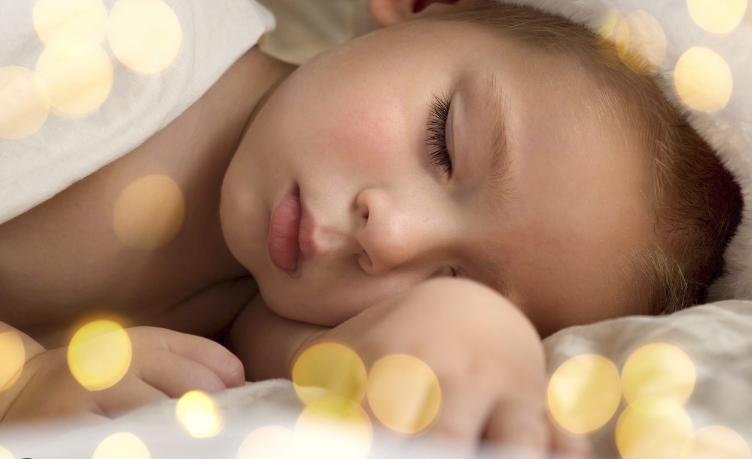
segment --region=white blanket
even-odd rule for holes
[[[176,118],[205,93],[242,54],[255,45],[263,34],[275,27],[275,21],[270,12],[254,0],[168,0],[164,3],[159,0],[158,5],[167,5],[177,19],[180,29],[176,37],[180,42],[178,54],[168,67],[155,75],[132,70],[120,61],[103,33],[93,43],[112,63],[112,87],[103,104],[85,116],[71,116],[55,110],[55,105],[42,126],[35,132],[23,138],[4,138],[0,129],[0,224],[47,200],[72,184],[131,151]],[[8,100],[23,82],[2,80],[3,68],[14,66],[35,70],[40,57],[47,49],[56,46],[53,39],[48,47],[40,38],[32,20],[35,6],[54,2],[0,1],[0,101]],[[77,69],[75,64],[65,67],[69,73],[54,73],[52,82],[41,78],[41,84],[48,88],[65,88],[81,79],[85,80],[91,68]],[[24,116],[24,107],[4,104],[0,108],[0,127],[9,118]],[[111,21],[115,0],[104,0]],[[107,77],[103,74],[92,83],[105,88]],[[82,16],[98,26],[107,27],[106,21],[100,24],[89,16]],[[144,27],[155,27],[143,18]],[[63,92],[81,91],[81,86]],[[130,33],[139,32],[135,24]],[[106,63],[94,68],[106,69]],[[73,46],[60,45],[65,50]],[[37,76],[46,74],[37,70]]]

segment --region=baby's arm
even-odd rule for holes
[[[247,380],[254,381],[276,378],[290,378],[292,361],[296,353],[304,344],[331,328],[299,322],[284,318],[270,311],[263,301],[260,295],[256,295],[243,310],[233,324],[225,345],[237,355],[243,363]]]
[[[6,388],[0,392],[0,422],[4,419],[10,408],[19,395],[29,375],[30,371],[23,371],[26,367],[26,363],[46,350],[41,345],[22,332],[4,323],[0,322],[0,358],[0,389]],[[11,386],[6,386],[11,382],[14,382]]]
[[[546,375],[543,349],[537,332],[520,310],[490,288],[468,280],[439,279],[426,282],[367,309],[360,314],[332,329],[295,322],[276,316],[259,300],[239,317],[231,333],[232,346],[244,362],[247,376],[254,380],[275,377],[290,378],[292,361],[299,350],[315,338],[330,339],[345,343],[358,353],[368,368],[379,358],[396,353],[413,355],[427,363],[439,378],[442,391],[442,409],[431,431],[452,436],[460,440],[475,442],[482,438],[497,443],[587,456],[587,445],[564,436],[550,425],[545,410]]]

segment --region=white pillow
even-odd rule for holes
[[[317,54],[337,46],[361,34],[376,28],[368,8],[369,0],[259,0],[271,10],[277,21],[277,29],[262,42],[261,49],[270,54],[287,62],[301,64]]]
[[[668,316],[639,316],[625,317],[593,324],[564,329],[544,340],[549,374],[571,357],[583,354],[599,354],[612,360],[620,372],[625,362],[635,350],[650,342],[668,342],[676,345],[687,353],[694,362],[697,372],[696,384],[691,396],[684,406],[692,421],[695,430],[715,424],[732,429],[745,438],[748,445],[752,445],[752,338],[752,302],[732,300],[692,307]],[[614,431],[618,416],[625,407],[624,399],[612,420],[591,436],[599,459],[619,458],[615,445]]]

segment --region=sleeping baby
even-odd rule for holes
[[[431,430],[465,441],[483,440],[542,451],[588,455],[583,439],[567,437],[549,424],[545,403],[546,373],[541,339],[563,328],[628,315],[669,313],[705,301],[709,284],[723,272],[722,254],[740,219],[740,190],[709,147],[664,98],[655,82],[622,64],[613,45],[578,26],[532,9],[483,0],[448,1],[371,0],[370,10],[380,29],[318,56],[299,67],[274,59],[253,46],[231,65],[197,101],[143,143],[44,202],[0,226],[0,330],[21,333],[28,359],[16,383],[0,395],[0,419],[6,424],[51,417],[103,418],[195,389],[213,392],[242,385],[244,381],[290,376],[292,360],[303,347],[320,338],[340,341],[355,349],[367,365],[390,353],[412,354],[431,366],[442,384],[442,409]],[[105,315],[116,317],[128,327],[134,358],[125,378],[109,389],[90,393],[73,379],[66,364],[66,346],[77,324]],[[125,244],[113,227],[113,210],[124,189],[142,177],[169,177],[184,196],[184,219],[171,237],[142,236],[159,244]]]

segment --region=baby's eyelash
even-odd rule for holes
[[[440,98],[434,95],[435,99],[431,106],[431,115],[428,122],[428,130],[430,134],[427,143],[432,149],[430,156],[431,161],[435,166],[443,168],[445,173],[451,176],[453,170],[452,161],[447,148],[446,139],[446,127],[451,101],[445,98]]]

